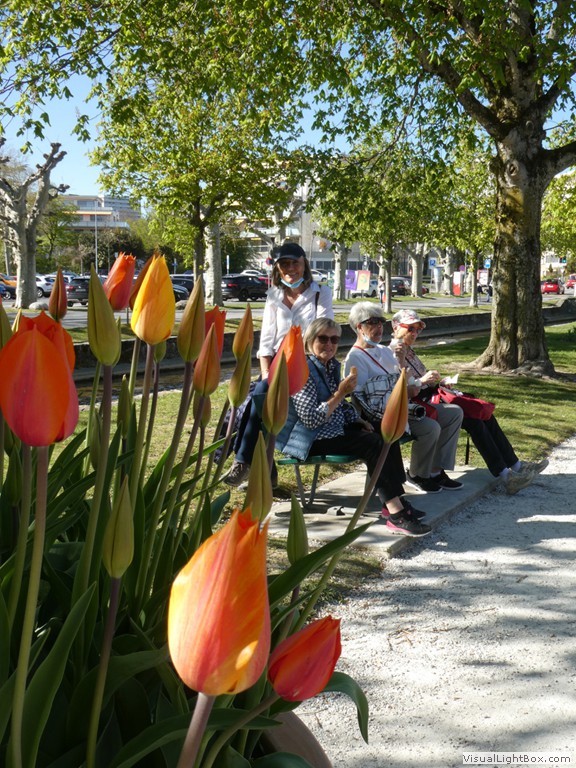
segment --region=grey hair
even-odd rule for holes
[[[324,329],[336,332],[338,336],[341,336],[342,329],[340,325],[333,320],[327,317],[322,318],[318,318],[312,321],[305,332],[303,340],[305,349],[307,353],[312,354],[312,346],[315,339]]]
[[[358,332],[357,327],[359,324],[372,317],[380,318],[384,319],[383,313],[381,307],[373,302],[363,301],[354,304],[349,315],[349,324],[356,335]]]

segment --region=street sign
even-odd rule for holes
[[[491,267],[491,260],[492,259],[488,258],[484,260],[484,268],[486,269],[490,269]]]
[[[428,260],[428,264],[430,268],[435,267],[437,264],[437,259],[433,257],[430,257]]]

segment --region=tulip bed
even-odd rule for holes
[[[367,701],[354,681],[335,669],[340,652],[339,621],[328,616],[311,619],[346,547],[367,527],[357,525],[363,503],[345,536],[313,551],[309,548],[302,511],[294,501],[286,550],[287,565],[278,570],[266,564],[267,517],[272,501],[270,462],[275,438],[285,419],[290,387],[302,386],[304,353],[298,330],[277,359],[264,412],[269,441],[259,440],[247,493],[229,516],[230,493],[220,481],[224,467],[215,460],[215,449],[226,446],[232,435],[214,441],[227,406],[236,407],[244,400],[251,375],[252,319],[248,310],[235,335],[233,349],[237,362],[220,411],[211,400],[219,385],[224,312],[205,309],[201,280],[189,299],[178,333],[178,348],[184,363],[182,388],[166,429],[160,429],[158,415],[167,399],[159,394],[160,363],[165,341],[174,326],[174,295],[164,259],[154,255],[133,288],[133,259],[121,255],[106,285],[91,275],[87,331],[92,352],[99,361],[90,402],[79,421],[78,400],[72,377],[74,354],[71,339],[59,322],[66,311],[66,295],[61,274],[50,297],[50,315],[16,319],[13,328],[0,304],[0,657],[0,764],[16,768],[48,767],[127,768],[131,766],[304,766],[308,763],[289,753],[265,754],[263,733],[278,726],[277,716],[324,690],[342,691],[356,703],[360,732],[367,739]],[[132,330],[147,351],[141,397],[134,398],[136,365],[122,382],[113,407],[113,371],[120,353],[120,329],[113,312],[132,302]],[[389,441],[406,407],[401,386],[385,423]]]

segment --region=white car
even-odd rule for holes
[[[312,276],[315,282],[320,284],[327,281],[328,277],[327,273],[321,271],[316,269],[311,269]]]
[[[239,274],[249,275],[257,277],[267,277],[266,273],[260,270],[251,268],[247,268],[249,269],[245,269]]]
[[[377,278],[370,279],[369,289],[362,291],[358,290],[354,290],[350,291],[350,298],[367,297],[376,297],[378,294],[378,282]]]
[[[40,275],[36,275],[36,292],[38,298],[48,297],[51,293],[54,285],[54,280],[47,276]]]

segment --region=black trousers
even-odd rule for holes
[[[462,422],[462,428],[468,432],[475,446],[485,462],[492,475],[496,477],[506,468],[514,465],[519,460],[513,448],[502,430],[495,417],[491,416],[489,420],[483,420],[465,417]]]
[[[346,434],[331,438],[317,440],[312,444],[309,455],[348,455],[355,456],[366,463],[368,472],[372,477],[383,445],[383,440],[379,432],[367,432],[348,426],[344,428]],[[388,454],[381,472],[376,483],[376,489],[381,491],[386,502],[404,493],[403,483],[406,479],[404,467],[398,441],[390,445]]]

